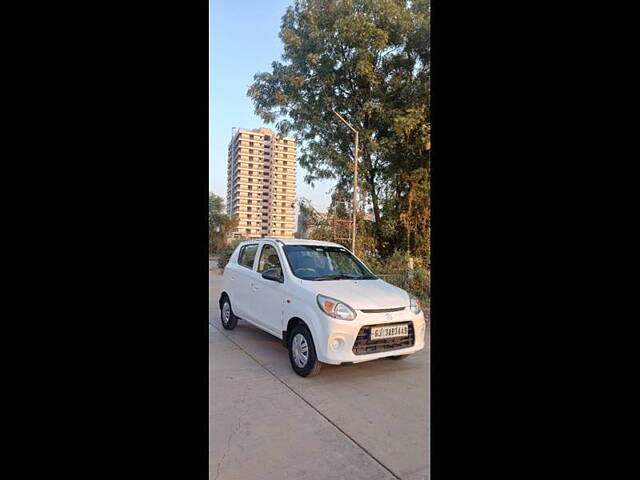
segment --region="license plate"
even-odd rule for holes
[[[408,336],[408,323],[403,325],[396,325],[375,327],[371,328],[370,337],[371,340],[383,339],[387,338]]]

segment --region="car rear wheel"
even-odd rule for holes
[[[305,325],[298,325],[290,332],[288,343],[288,348],[291,365],[295,373],[303,377],[310,377],[315,375],[321,370],[321,364],[317,359],[313,340],[309,331]]]
[[[234,329],[237,324],[237,317],[233,313],[230,303],[229,299],[226,295],[221,306],[221,322],[224,329],[230,330]]]

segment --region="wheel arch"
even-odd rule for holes
[[[314,343],[314,347],[317,351],[316,339],[316,335],[311,325],[307,322],[306,322],[301,318],[297,316],[293,316],[288,320],[287,324],[287,328],[282,332],[283,336],[282,341],[285,348],[288,348],[288,342],[289,336],[292,330],[298,325],[304,325],[309,331],[311,335],[312,339]]]
[[[222,291],[219,298],[219,307],[222,308],[222,305],[225,299],[230,298],[227,292],[226,291]]]

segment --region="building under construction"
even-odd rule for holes
[[[238,218],[238,225],[235,231],[231,233],[231,237],[261,238],[267,237],[293,238],[293,225],[296,182],[296,142],[294,138],[277,136],[270,128],[260,128],[251,130],[234,128],[228,150],[227,191],[227,207],[229,216]]]

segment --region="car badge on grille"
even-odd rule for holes
[[[392,316],[390,313],[386,313],[385,318],[386,319],[384,320],[391,321],[393,317]]]

